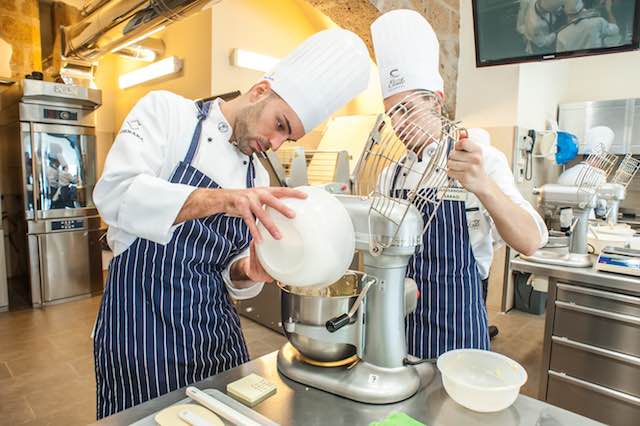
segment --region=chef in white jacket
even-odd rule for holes
[[[300,192],[283,188],[264,188],[269,185],[268,174],[253,153],[279,148],[284,141],[301,138],[368,86],[370,63],[368,52],[362,40],[347,30],[330,29],[311,36],[246,93],[228,102],[197,103],[166,91],[152,92],[142,98],[128,115],[107,158],[104,171],[94,193],[94,201],[109,227],[108,242],[114,253],[95,331],[94,344],[97,391],[97,415],[99,419],[243,363],[249,359],[237,314],[228,297],[244,298],[256,295],[268,277],[255,258],[252,241],[261,239],[254,223],[257,217],[277,239],[280,233],[264,213],[263,205],[270,205],[291,218],[293,213],[278,200],[283,196],[304,197]]]
[[[461,187],[448,193],[440,205],[425,203],[423,217],[430,217],[436,207],[435,216],[423,237],[422,250],[409,261],[407,275],[416,281],[420,292],[417,308],[407,319],[406,333],[409,353],[420,358],[435,358],[447,351],[460,348],[489,349],[489,337],[486,311],[482,299],[482,280],[487,279],[495,245],[503,241],[519,252],[531,254],[546,243],[548,233],[542,218],[518,191],[505,154],[490,146],[488,133],[480,129],[470,129],[467,137],[457,141],[447,163],[448,173]],[[439,71],[439,44],[432,27],[418,12],[407,10],[394,10],[381,16],[370,26],[386,111],[391,114],[398,108],[410,111],[430,105],[435,109],[442,108],[444,97],[443,81]],[[410,151],[406,155],[414,171],[426,168],[429,160]],[[394,178],[383,181],[404,182],[405,188],[393,189],[411,189],[417,187],[421,174],[415,173],[399,181]],[[412,143],[412,132],[407,132],[408,140],[403,139],[403,131],[396,129],[396,133],[407,145]],[[411,123],[419,129],[426,123]],[[433,126],[434,121],[427,118],[427,126]]]
[[[585,8],[582,0],[565,0],[564,9],[568,20],[567,24],[558,30],[556,48],[558,52],[601,48],[610,45],[618,45],[620,41],[620,31],[612,11],[612,0],[605,0],[604,5],[607,15],[606,19],[599,14],[596,10]]]

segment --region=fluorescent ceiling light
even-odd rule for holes
[[[120,49],[115,53],[125,58],[139,61],[148,62],[154,62],[157,56],[155,51],[151,49],[146,48],[139,45],[133,45],[128,47]]]
[[[174,56],[160,60],[154,63],[137,69],[128,73],[124,74],[119,77],[119,88],[124,89],[139,84],[167,76],[175,74],[181,71],[183,63],[182,59]]]
[[[281,60],[277,58],[237,48],[233,49],[231,61],[232,65],[259,71],[266,72],[270,71]]]

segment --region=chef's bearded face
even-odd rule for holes
[[[441,93],[435,93],[422,90],[400,92],[389,97],[384,100],[385,110],[397,137],[403,142],[407,149],[414,152],[419,156],[427,145],[440,140],[443,130],[442,101],[443,97]]]
[[[240,151],[247,155],[257,152],[263,152],[269,149],[276,150],[287,140],[295,141],[304,135],[303,125],[291,107],[272,91],[267,82],[261,82],[249,91],[249,103],[237,112],[232,139]]]

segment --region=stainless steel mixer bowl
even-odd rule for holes
[[[346,313],[354,302],[361,290],[364,274],[350,271],[335,283],[327,287],[319,289],[311,288],[299,288],[280,285],[282,292],[281,315],[283,324],[290,320],[294,322],[307,325],[325,326],[326,322],[333,318]],[[290,343],[303,355],[316,361],[329,362],[341,360],[355,355],[356,347],[349,344],[328,343],[296,333],[288,333],[285,328],[285,333]]]

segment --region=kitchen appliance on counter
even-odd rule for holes
[[[530,256],[520,255],[524,259],[536,262],[573,267],[590,267],[593,263],[588,252],[587,238],[589,226],[589,214],[596,207],[597,199],[597,191],[610,174],[617,161],[615,156],[600,149],[590,154],[582,166],[576,180],[576,185],[545,184],[540,188],[533,189],[535,194],[540,196],[540,203],[546,207],[561,209],[561,226],[566,226],[570,243],[567,251],[562,252],[554,249],[540,249]],[[567,224],[563,224],[563,214],[562,209],[569,213],[566,220]]]
[[[605,247],[599,255],[595,265],[596,270],[611,272],[640,277],[640,250],[627,248],[611,247]]]
[[[96,156],[95,111],[101,104],[101,91],[88,88],[34,80],[25,80],[2,93],[0,108],[0,142],[3,152],[0,169],[7,221],[12,224],[10,236],[15,245],[15,252],[10,261],[12,274],[23,281],[30,292],[31,304],[36,307],[101,292],[102,288],[101,250],[99,243],[101,222],[91,197],[96,181]]]
[[[363,254],[365,277],[355,280],[355,284],[341,292],[339,287],[344,285],[342,280],[327,289],[336,292],[336,296],[302,292],[306,289],[285,290],[282,303],[283,325],[290,342],[281,349],[278,356],[278,368],[286,377],[358,401],[370,403],[390,403],[409,398],[419,389],[420,378],[416,369],[407,363],[407,352],[404,329],[405,315],[405,298],[417,299],[417,287],[413,287],[412,295],[406,296],[405,275],[409,259],[413,255],[422,235],[422,216],[414,206],[396,202],[385,207],[386,216],[374,210],[370,199],[356,196],[338,195],[351,217],[356,233],[356,250]],[[389,246],[371,244],[370,228]],[[401,225],[395,230],[394,223]]]
[[[634,158],[631,154],[627,154],[622,160],[615,173],[611,182],[602,185],[597,189],[599,199],[604,200],[607,204],[607,212],[606,217],[609,224],[616,224],[618,220],[620,204],[625,198],[627,189],[640,168],[640,160]]]
[[[423,235],[452,182],[447,176],[446,165],[453,141],[458,140],[458,128],[433,107],[440,101],[428,92],[417,92],[402,100],[402,104],[416,104],[411,108],[392,108],[389,116],[379,116],[365,147],[364,154],[355,170],[354,195],[335,195],[350,216],[355,232],[355,247],[364,265],[362,274],[349,274],[325,289],[283,289],[282,322],[289,341],[278,353],[278,370],[290,379],[350,399],[366,403],[381,404],[401,401],[416,393],[425,374],[433,376],[435,372],[432,364],[416,369],[416,360],[408,356],[405,332],[405,316],[415,308],[418,293],[416,284],[405,278],[408,261],[421,244]],[[423,220],[422,212],[428,205],[432,214]]]

